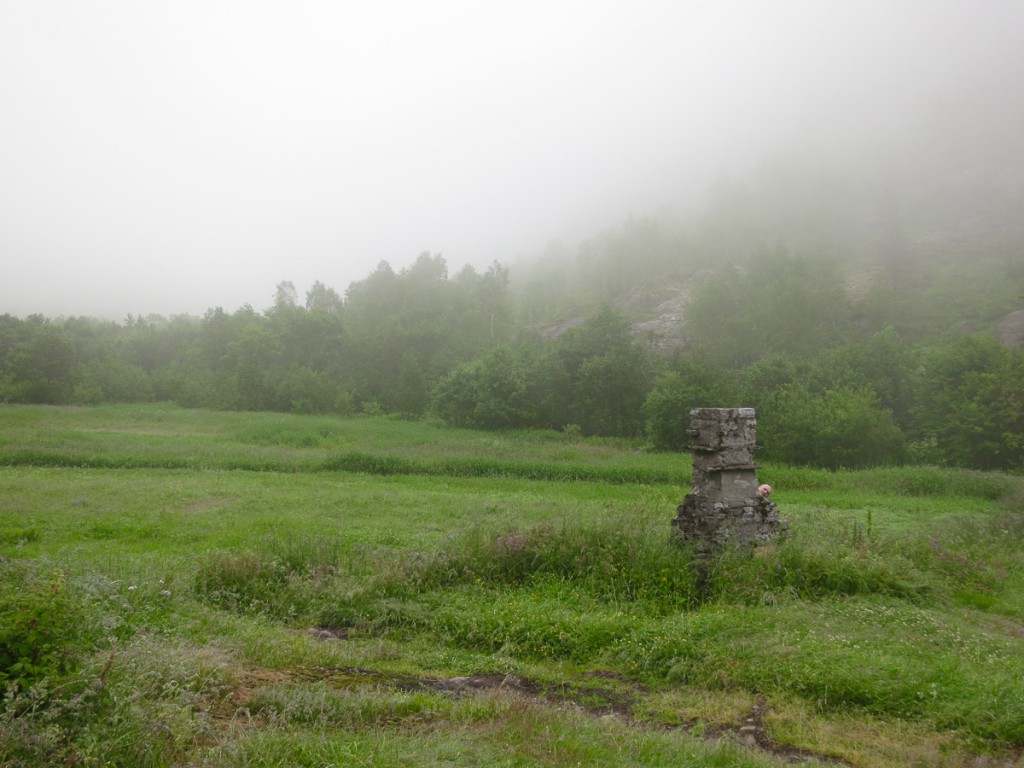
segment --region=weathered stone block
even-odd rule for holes
[[[753,408],[701,408],[690,411],[693,460],[692,489],[678,508],[676,518],[672,521],[673,529],[683,541],[693,542],[699,552],[708,554],[728,545],[753,545],[764,544],[775,539],[787,529],[785,523],[779,519],[777,506],[759,494],[754,459],[756,428],[756,416]]]
[[[694,449],[717,451],[730,447],[745,447],[753,444],[756,424],[756,416],[754,408],[695,408],[690,411],[691,425],[689,432],[693,438],[692,445]]]

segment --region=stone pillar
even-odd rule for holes
[[[693,461],[692,487],[672,522],[673,531],[682,541],[693,542],[698,552],[706,556],[727,546],[760,545],[776,539],[786,531],[787,525],[779,519],[777,506],[759,494],[754,459],[756,423],[755,411],[751,408],[697,408],[690,411]]]

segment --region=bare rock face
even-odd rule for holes
[[[756,424],[755,410],[751,408],[698,408],[690,411],[693,460],[692,489],[677,510],[677,515],[672,522],[673,530],[680,540],[693,543],[700,554],[710,554],[727,546],[762,545],[774,540],[787,531],[787,525],[779,518],[777,506],[759,493],[754,460]]]
[[[996,331],[996,335],[998,339],[1003,345],[1012,349],[1024,349],[1024,310],[1018,310],[1007,315],[998,325]]]

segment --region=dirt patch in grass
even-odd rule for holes
[[[199,514],[211,512],[230,506],[238,502],[238,497],[211,497],[198,499],[187,504],[181,508],[181,512],[188,514]]]
[[[648,690],[614,672],[594,671],[586,674],[581,683],[566,683],[554,686],[502,672],[448,677],[434,677],[392,673],[353,667],[309,667],[295,670],[249,669],[241,676],[234,694],[230,698],[230,710],[217,713],[220,718],[238,720],[240,715],[248,720],[247,706],[257,688],[267,684],[304,682],[322,682],[341,688],[376,686],[407,692],[428,691],[456,697],[484,693],[500,694],[507,693],[547,705],[569,706],[596,717],[611,717],[636,727],[652,727],[634,717],[633,706]],[[751,748],[760,750],[791,763],[801,763],[815,761],[837,765],[851,765],[843,759],[774,743],[765,729],[764,718],[770,708],[763,698],[757,701],[744,721],[710,728],[692,722],[663,727],[678,728],[708,739],[733,738]],[[319,628],[315,636],[325,640],[344,639],[344,631]]]
[[[315,639],[323,641],[342,640],[347,640],[349,636],[349,629],[345,627],[313,627],[307,630],[308,634]]]
[[[854,765],[841,757],[825,755],[796,747],[779,745],[772,740],[765,728],[764,719],[770,710],[767,700],[760,696],[753,705],[749,714],[741,725],[725,729],[734,732],[741,742],[748,746],[757,747],[789,762],[800,763],[813,761],[824,762],[836,765]]]
[[[998,632],[1016,638],[1024,638],[1024,625],[1006,617],[1000,616],[991,616],[986,618],[988,618],[989,624]]]

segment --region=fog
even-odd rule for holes
[[[795,1],[545,2],[284,2],[213,0],[160,3],[37,0],[0,4],[0,313],[123,318],[128,314],[201,314],[211,307],[270,306],[276,283],[291,279],[302,293],[317,279],[341,292],[384,260],[400,270],[424,250],[443,254],[451,270],[532,256],[556,238],[570,243],[630,216],[698,207],[715,175],[740,172],[773,152],[796,152],[852,163],[879,151],[889,157],[944,149],[947,130],[983,143],[995,155],[1015,140],[1024,98],[1024,4],[1014,0]]]

